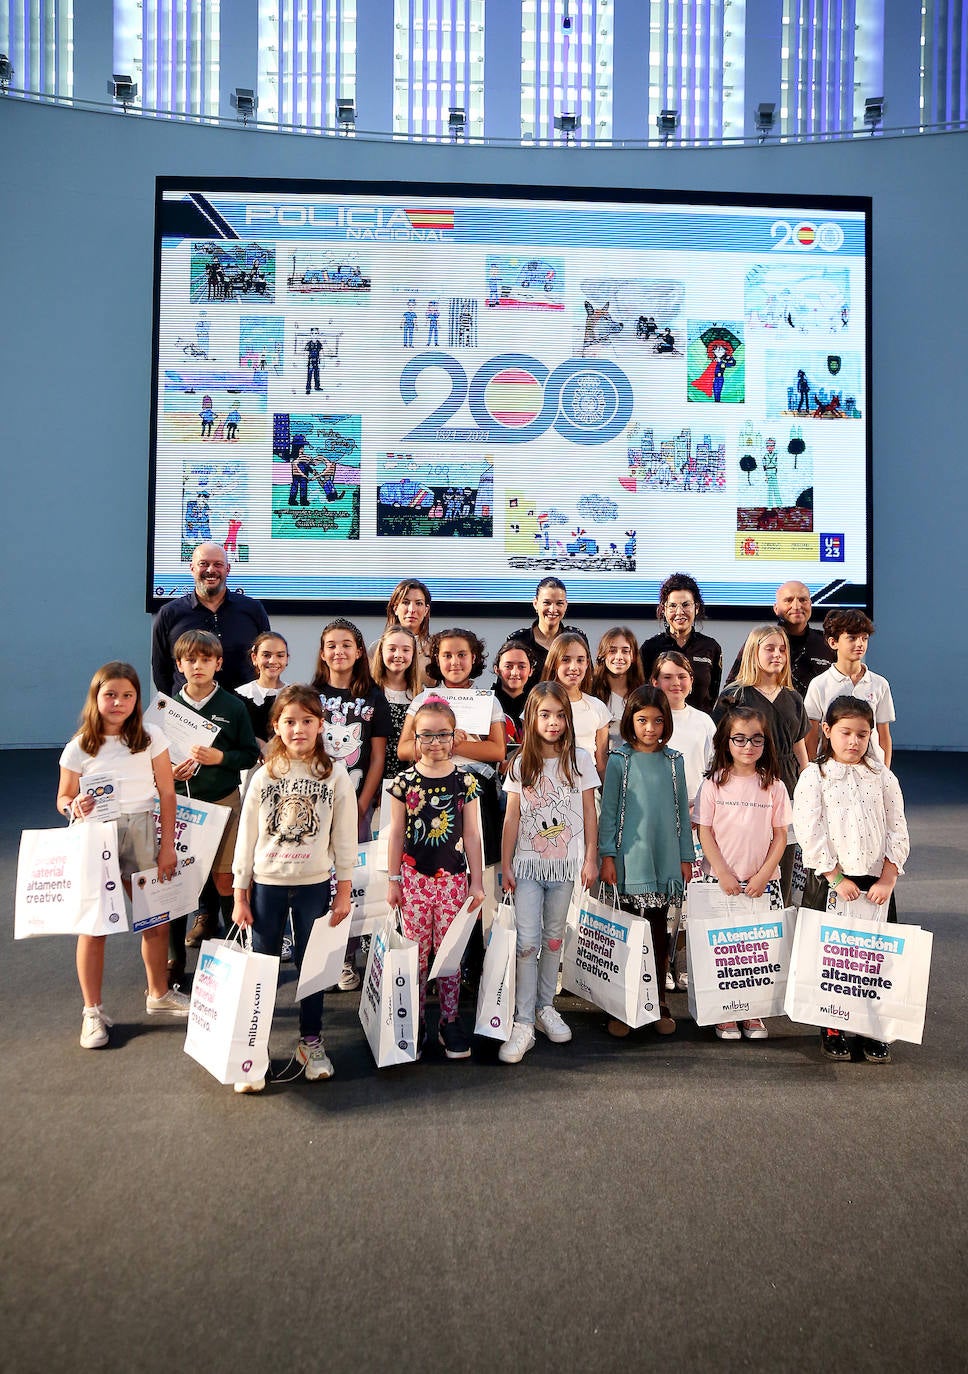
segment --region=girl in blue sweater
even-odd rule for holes
[[[602,881],[616,886],[621,908],[650,922],[659,990],[664,988],[668,961],[667,913],[670,903],[681,901],[695,855],[689,817],[689,802],[681,753],[665,747],[673,732],[672,712],[664,692],[652,685],[639,687],[628,696],[621,722],[622,744],[608,757],[603,788],[599,835]],[[655,1024],[659,1034],[672,1034],[677,1027],[666,1004],[660,1004],[660,1018]],[[619,1038],[628,1035],[630,1028],[619,1020],[609,1020],[608,1031]]]

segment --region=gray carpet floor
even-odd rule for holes
[[[603,1015],[567,996],[559,1003],[575,1034],[565,1047],[543,1041],[518,1067],[500,1065],[493,1042],[476,1042],[473,1062],[449,1063],[435,1054],[417,1066],[377,1072],[357,1020],[358,993],[327,997],[325,1037],[337,1071],[332,1082],[275,1084],[259,1097],[237,1097],[182,1053],[184,1025],[146,1019],[137,940],[109,940],[105,1003],[117,1023],[108,1050],[79,1049],[80,1007],[70,939],[12,941],[16,856],[20,827],[55,825],[56,753],[0,752],[0,869],[5,929],[0,965],[3,1047],[0,1063],[5,1165],[0,1184],[0,1369],[7,1371],[222,1371],[272,1367],[287,1371],[667,1371],[671,1374],[795,1371],[963,1371],[966,1367],[966,984],[968,793],[964,755],[901,755],[895,765],[907,798],[914,853],[897,893],[901,917],[935,931],[931,994],[923,1045],[896,1044],[891,1067],[823,1062],[815,1030],[777,1019],[768,1042],[725,1044],[687,1019],[684,994],[671,998],[680,1031],[665,1041],[646,1029],[619,1043],[607,1037]],[[272,1039],[273,1062],[281,1069],[295,1044],[294,971],[284,969]]]

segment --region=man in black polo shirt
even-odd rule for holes
[[[241,593],[229,591],[226,586],[230,565],[223,547],[206,541],[195,548],[190,564],[196,590],[165,604],[155,615],[152,630],[152,677],[158,690],[171,695],[179,690],[185,681],[173,661],[172,648],[181,634],[190,630],[203,630],[216,634],[222,645],[223,662],[216,679],[222,687],[230,691],[256,676],[249,654],[252,643],[259,633],[270,629],[269,618],[260,602]]]
[[[190,563],[196,590],[165,604],[155,615],[152,630],[152,678],[159,691],[173,696],[186,682],[175,663],[172,650],[180,635],[191,630],[203,630],[214,634],[222,645],[222,665],[215,678],[221,687],[230,692],[256,675],[250,657],[251,646],[258,634],[271,628],[268,617],[260,601],[226,589],[231,566],[222,545],[205,541],[195,548]],[[210,877],[201,893],[200,908],[186,942],[186,918],[171,922],[169,934],[169,981],[176,985],[185,977],[185,946],[197,947],[204,938],[214,935],[220,903],[218,893]]]
[[[809,589],[800,581],[787,581],[777,589],[773,608],[779,626],[784,629],[789,639],[791,655],[791,675],[795,689],[803,698],[810,682],[829,667],[836,657],[828,645],[821,630],[813,628],[809,624],[812,608]],[[742,653],[740,649],[726,682],[734,681],[739,670]]]

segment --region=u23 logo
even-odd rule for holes
[[[609,359],[568,359],[551,371],[537,359],[521,353],[504,353],[488,359],[469,380],[461,362],[444,351],[429,351],[412,358],[402,370],[399,384],[402,401],[409,406],[418,400],[417,380],[424,371],[441,370],[450,378],[451,393],[404,437],[410,439],[441,442],[458,436],[444,429],[466,402],[477,428],[459,427],[460,441],[518,444],[539,438],[552,428],[566,441],[585,446],[603,444],[620,434],[632,417],[633,389],[624,372]]]

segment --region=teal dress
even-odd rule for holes
[[[695,859],[688,809],[688,796],[682,754],[667,747],[656,753],[637,752],[624,742],[608,758],[603,789],[599,830],[599,854],[615,860],[620,895],[652,897],[663,904],[681,901],[684,889],[681,864]]]

